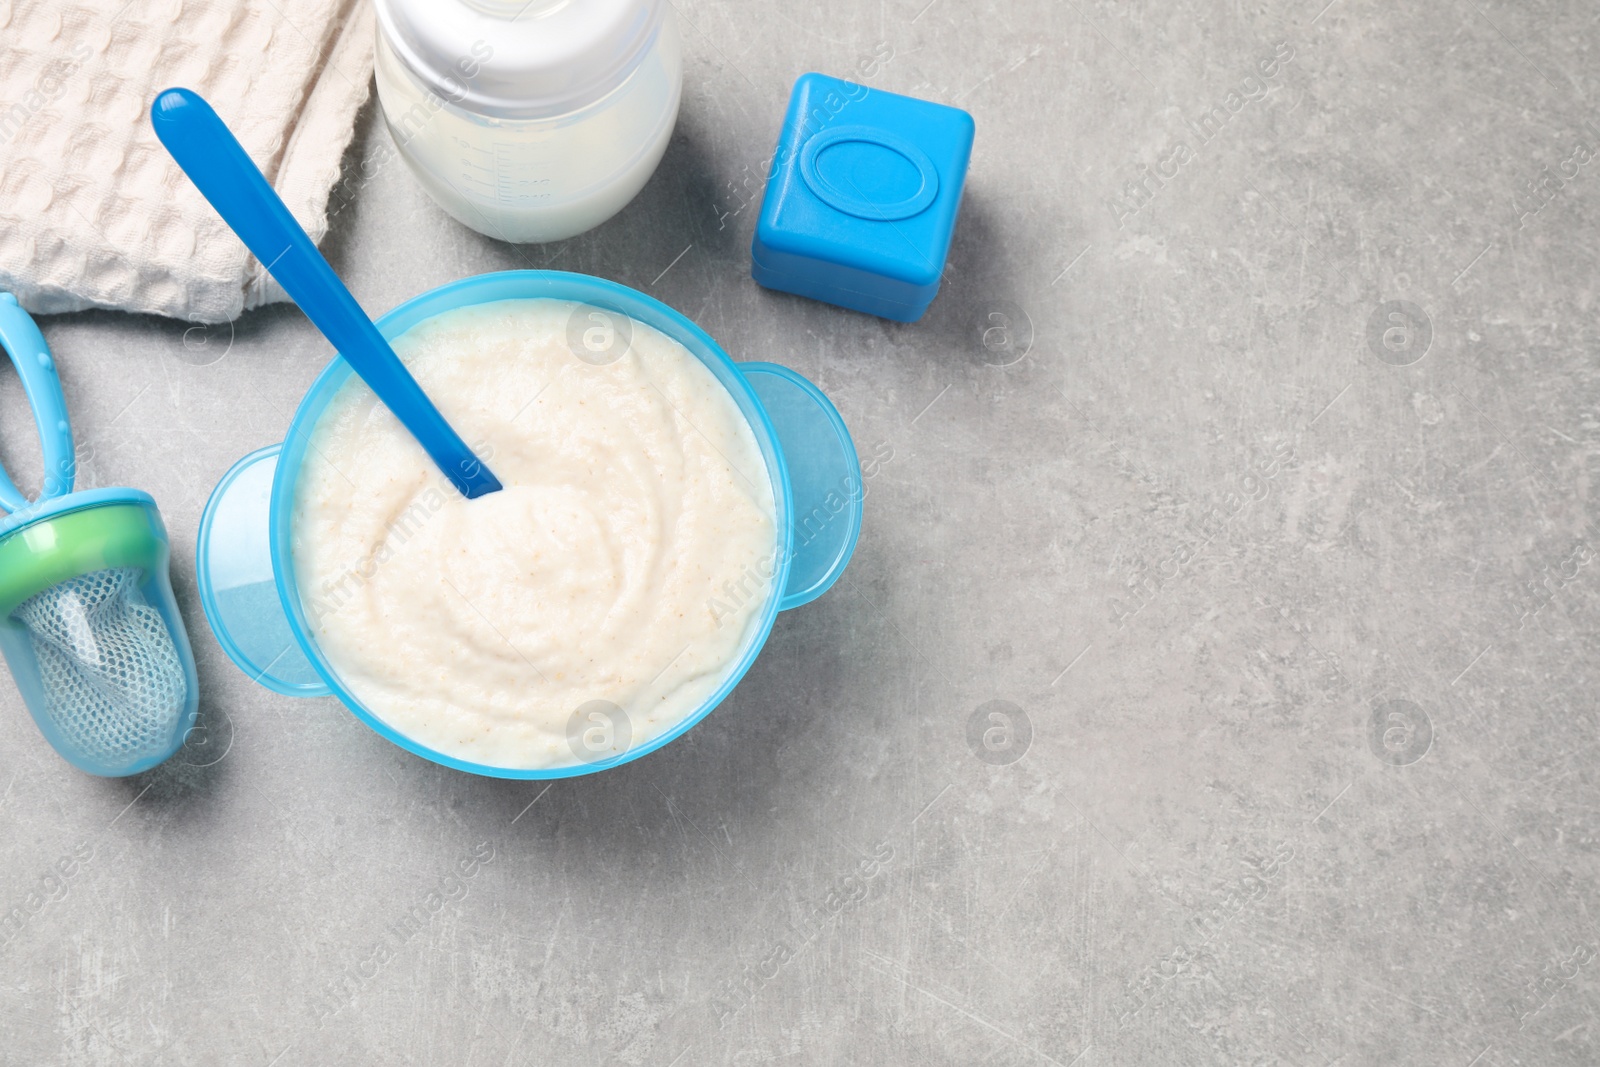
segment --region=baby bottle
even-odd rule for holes
[[[681,46],[668,0],[377,0],[376,82],[382,113],[402,157],[430,195],[458,221],[486,235],[511,242],[547,242],[579,234],[610,218],[639,192],[661,159],[675,123],[681,92]]]
[[[160,764],[178,750],[197,717],[198,691],[194,661],[169,580],[170,542],[153,498],[133,488],[105,488],[73,492],[74,447],[58,377],[42,334],[10,293],[0,293],[0,343],[17,369],[40,435],[46,473],[38,499],[29,501],[0,469],[0,651],[39,730],[58,752],[78,768],[102,776],[128,776]]]

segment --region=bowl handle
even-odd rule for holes
[[[202,514],[196,553],[197,581],[206,618],[220,645],[237,666],[254,681],[274,691],[291,696],[325,696],[331,693],[306,656],[290,625],[278,593],[270,552],[270,500],[280,445],[274,444],[247,455],[232,467],[214,489]]]
[[[792,496],[793,547],[787,581],[778,607],[785,610],[805,604],[826,592],[845,570],[858,540],[863,515],[863,484],[859,460],[850,435],[836,408],[816,386],[787,367],[770,363],[748,362],[736,364],[765,408],[776,434],[788,473]]]

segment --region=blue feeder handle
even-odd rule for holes
[[[60,382],[46,342],[34,321],[10,293],[0,293],[0,347],[4,347],[19,375],[39,433],[44,461],[44,475],[40,502],[72,492],[75,474],[74,444]],[[16,486],[4,469],[0,467],[0,507],[12,514],[34,504]]]

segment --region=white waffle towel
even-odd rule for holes
[[[30,312],[49,313],[98,307],[148,312],[199,322],[227,322],[251,306],[287,299],[171,160],[154,135],[148,112],[156,93],[172,85],[192,88],[211,102],[305,228],[319,240],[325,231],[327,202],[359,108],[366,99],[372,67],[373,25],[366,0],[0,0],[0,290],[13,292]]]

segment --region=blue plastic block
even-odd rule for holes
[[[807,72],[796,81],[781,132],[752,247],[752,275],[758,284],[899,321],[916,321],[937,293],[959,206],[974,135],[974,121],[965,111]]]

